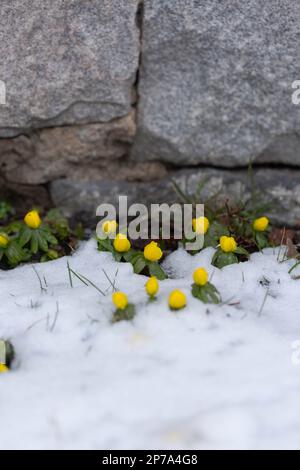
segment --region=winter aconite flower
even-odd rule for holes
[[[169,307],[173,310],[178,310],[184,308],[186,305],[186,296],[182,291],[178,290],[173,290],[169,296]]]
[[[9,243],[9,239],[6,234],[2,233],[0,233],[0,248],[6,248]]]
[[[2,364],[0,364],[0,374],[3,373],[5,373],[9,371],[8,367],[6,365]]]
[[[40,217],[37,211],[35,210],[28,212],[24,218],[24,221],[27,226],[32,229],[38,229],[40,226],[42,222]]]
[[[199,286],[204,286],[207,284],[208,280],[208,274],[205,268],[199,268],[195,270],[193,276],[194,283]]]
[[[112,294],[112,298],[113,302],[117,309],[122,310],[124,310],[128,305],[128,299],[126,294],[122,292],[116,292]]]
[[[146,260],[153,262],[160,260],[163,254],[162,250],[160,248],[156,242],[152,241],[144,248],[144,256]]]
[[[114,304],[116,308],[115,312],[113,313],[112,322],[113,323],[119,322],[125,320],[129,321],[133,319],[135,315],[135,307],[134,305],[129,303],[128,300],[127,295],[124,293],[119,291],[112,294],[112,299]]]
[[[130,250],[131,246],[131,244],[127,237],[124,234],[120,233],[116,236],[116,237],[114,241],[114,248],[117,252],[122,253],[128,252]]]
[[[159,261],[163,255],[163,253],[161,249],[156,242],[152,241],[146,245],[143,252],[139,251],[132,250],[127,254],[123,257],[128,261],[131,262],[135,273],[138,274],[142,273],[151,276],[155,277],[159,280],[163,280],[167,277],[165,273],[161,267]]]
[[[196,298],[204,303],[214,303],[216,304],[220,302],[220,295],[218,291],[213,284],[208,281],[208,274],[205,268],[199,268],[194,271],[193,276],[194,283],[192,286],[192,295]]]
[[[237,244],[234,238],[235,237],[222,236],[220,239],[220,246],[223,252],[228,253],[234,252],[237,248]]]
[[[194,232],[198,235],[205,235],[207,232],[209,228],[210,224],[208,219],[204,216],[201,217],[192,219],[192,225]]]
[[[109,235],[110,234],[116,233],[117,227],[118,227],[118,223],[114,220],[108,220],[102,224],[102,230],[105,234]]]
[[[145,287],[146,291],[150,298],[152,298],[155,296],[159,289],[159,284],[157,278],[154,276],[152,276],[146,283]]]
[[[242,246],[238,246],[236,241],[234,237],[224,235],[220,237],[219,245],[213,256],[212,261],[212,265],[217,267],[221,269],[226,266],[240,262],[240,257],[247,259],[249,258],[249,254],[247,250]]]
[[[265,231],[268,227],[269,223],[269,219],[266,217],[261,217],[256,219],[255,219],[253,223],[253,229],[256,231],[261,232]]]

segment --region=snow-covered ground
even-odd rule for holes
[[[287,271],[293,262],[280,262],[283,255],[271,249],[252,255],[250,261],[219,270],[209,265],[213,250],[208,248],[194,258],[181,249],[171,255],[164,263],[173,278],[162,282],[157,302],[148,305],[144,287],[147,278],[133,274],[131,265],[115,263],[110,254],[97,252],[94,240],[84,244],[69,260],[71,268],[84,275],[107,293],[103,297],[95,288],[86,286],[75,278],[73,289],[68,281],[67,258],[35,266],[44,286],[42,290],[36,273],[31,264],[9,272],[0,272],[1,299],[0,308],[0,337],[11,338],[18,356],[12,372],[0,375],[0,448],[51,449],[117,449],[158,448],[162,449],[261,448],[300,448],[300,373],[296,351],[292,349],[293,342],[300,339],[300,281],[292,280]],[[190,296],[193,269],[204,265],[212,276],[212,281],[221,292],[224,303],[219,306],[207,306]],[[105,275],[103,269],[117,288],[126,292],[137,307],[137,315],[133,322],[110,323],[113,308],[111,300],[112,287]],[[174,287],[183,289],[188,296],[188,306],[178,313],[170,312],[167,305],[168,294]]]

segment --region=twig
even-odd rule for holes
[[[32,268],[34,271],[38,279],[40,285],[41,293],[46,292],[47,290],[43,285],[41,278],[38,272],[34,266],[32,266]]]
[[[67,265],[69,280],[71,288],[73,288],[73,284],[72,277],[69,264],[69,261],[67,261]]]
[[[112,287],[113,291],[115,291],[116,290],[115,285],[116,276],[115,274],[114,282],[112,281],[111,280],[105,270],[102,267],[102,270],[106,278],[109,282]]]
[[[57,319],[58,319],[59,311],[59,304],[57,300],[56,303],[56,310],[54,319],[51,327],[50,328],[50,332],[53,332],[56,325]]]
[[[258,316],[261,316],[262,312],[266,302],[267,298],[267,297],[269,294],[269,290],[268,288],[264,297],[263,302],[259,311]]]
[[[76,277],[84,284],[87,286],[89,286],[89,285],[95,288],[101,295],[105,296],[105,293],[96,285],[89,279],[87,278],[83,275],[79,273],[77,273],[72,269],[69,266],[70,273],[71,273]]]

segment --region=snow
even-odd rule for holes
[[[133,274],[131,264],[114,262],[110,254],[97,252],[95,240],[83,244],[73,256],[38,265],[27,265],[8,272],[0,272],[1,299],[0,312],[0,337],[10,338],[16,348],[17,358],[11,373],[0,375],[0,449],[7,449],[241,449],[277,449],[300,448],[300,366],[292,360],[293,342],[300,339],[300,298],[299,281],[292,279],[288,271],[294,261],[283,261],[283,251],[270,249],[252,255],[249,261],[218,270],[209,264],[214,251],[209,248],[194,257],[179,249],[165,260],[164,267],[173,278],[160,283],[158,301],[148,304],[144,288],[146,277]],[[193,269],[205,266],[213,282],[222,294],[223,304],[216,306],[206,305],[189,295]],[[136,303],[137,315],[133,322],[109,323],[114,309],[111,300],[112,287],[102,269],[117,288],[126,292],[131,302]],[[188,306],[177,313],[171,312],[167,305],[168,293],[174,288],[181,288],[188,296]],[[104,297],[95,288],[86,286],[74,277],[74,287],[70,286],[67,269],[67,260],[75,271],[87,277],[105,292]],[[295,269],[292,274],[299,275],[300,269]],[[42,282],[42,291],[36,271]]]

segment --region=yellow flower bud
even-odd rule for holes
[[[169,307],[174,310],[178,310],[184,308],[186,305],[186,296],[182,291],[178,290],[173,290],[169,296]]]
[[[220,239],[220,244],[222,251],[226,253],[233,252],[236,250],[237,246],[237,244],[234,238],[235,237],[222,236]]]
[[[198,269],[194,271],[193,278],[194,281],[196,285],[202,286],[206,285],[208,281],[208,275],[207,271],[203,268],[198,268]]]
[[[202,235],[206,234],[209,228],[210,224],[208,219],[204,216],[201,217],[192,219],[192,225],[194,232],[198,235]]]
[[[116,251],[121,253],[128,252],[131,247],[131,244],[127,237],[124,234],[120,233],[116,236],[116,237],[114,241],[114,248]]]
[[[7,235],[3,233],[0,233],[0,248],[6,248],[9,242],[9,239]]]
[[[0,364],[0,374],[3,373],[5,373],[9,371],[8,367],[6,365],[2,364]]]
[[[34,210],[27,213],[24,219],[25,224],[30,228],[35,229],[39,228],[42,222],[40,217],[37,211]]]
[[[266,217],[261,217],[254,220],[253,225],[253,229],[256,231],[262,232],[265,231],[268,227],[269,223],[269,219]]]
[[[116,292],[112,294],[112,300],[117,309],[124,310],[128,305],[128,299],[126,294],[122,292]]]
[[[151,297],[155,296],[159,289],[159,284],[157,278],[154,276],[152,276],[147,282],[145,286],[147,294]]]
[[[116,233],[117,227],[118,227],[118,223],[114,220],[108,220],[102,224],[102,230],[105,234],[110,235],[108,234]]]
[[[144,248],[144,256],[146,260],[153,262],[160,260],[163,254],[162,250],[160,248],[156,242],[152,241]]]

